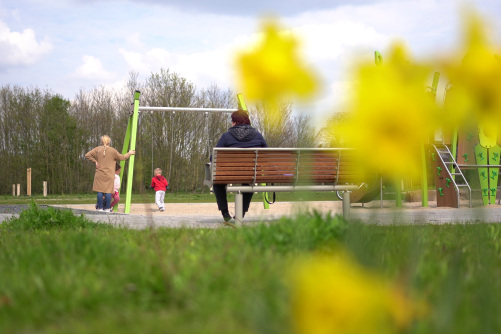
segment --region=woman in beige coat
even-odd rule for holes
[[[103,135],[101,138],[102,146],[97,147],[85,154],[85,158],[94,163],[95,163],[96,167],[93,186],[93,191],[97,191],[97,202],[99,211],[103,211],[103,194],[105,199],[104,207],[104,211],[111,212],[110,206],[111,200],[111,194],[114,190],[115,168],[116,162],[128,159],[130,156],[135,154],[135,150],[131,150],[125,155],[120,154],[117,150],[110,146],[111,140],[109,136]]]

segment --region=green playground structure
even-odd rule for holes
[[[134,94],[133,110],[130,114],[127,127],[122,150],[122,154],[126,154],[130,150],[136,150],[136,139],[139,113],[143,111],[160,112],[202,112],[207,113],[211,112],[220,113],[232,113],[238,109],[248,111],[247,107],[243,98],[242,94],[237,94],[238,108],[195,108],[173,107],[159,107],[139,106],[140,91],[136,90]],[[132,188],[133,180],[135,157],[133,154],[128,160],[128,167],[126,193],[124,213],[130,213]],[[269,208],[268,194],[263,192],[263,204],[266,210]],[[126,161],[121,161],[120,164],[122,168],[120,174],[120,179],[123,180],[124,168]]]
[[[437,189],[437,206],[452,207],[460,207],[461,188],[468,194],[469,206],[472,207],[472,183],[478,183],[483,205],[495,204],[498,191],[498,176],[501,167],[500,163],[501,149],[496,131],[486,131],[487,124],[468,124],[453,131],[449,138],[444,136],[441,142],[434,143],[431,152],[431,158],[433,162],[433,167],[436,171],[435,176],[435,182]],[[454,94],[452,90],[445,94]]]
[[[436,189],[437,207],[454,207],[459,208],[461,204],[461,192],[465,193],[468,197],[470,208],[472,204],[472,183],[479,183],[483,206],[496,203],[500,166],[501,149],[497,132],[488,124],[477,124],[467,127],[454,129],[450,135],[443,134],[440,140],[431,140],[421,146],[421,198],[423,207],[428,207],[428,182],[429,168],[433,169],[434,181]],[[352,193],[352,202],[365,203],[372,200],[380,194],[382,202],[383,182],[381,178],[379,181],[373,180]],[[432,99],[436,101],[440,74],[435,71],[429,93]],[[402,199],[401,188],[396,186],[396,207],[402,206]],[[375,51],[375,62],[377,66],[382,65],[383,59],[381,53]],[[449,83],[444,94],[444,106],[447,102],[447,96],[454,93]],[[477,170],[477,173],[468,173],[469,170]]]

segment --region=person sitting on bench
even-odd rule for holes
[[[231,114],[232,126],[220,138],[216,146],[217,147],[233,147],[242,148],[267,147],[267,144],[263,136],[254,128],[250,124],[250,120],[248,112],[241,110],[237,110]],[[225,223],[229,222],[232,218],[228,211],[228,207],[226,185],[213,184],[213,190],[216,197],[218,208],[221,212]],[[243,215],[247,212],[254,193],[243,193]]]

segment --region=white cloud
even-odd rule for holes
[[[130,71],[135,71],[143,75],[148,75],[153,72],[157,72],[161,68],[168,69],[177,73],[198,85],[202,87],[207,86],[212,83],[226,86],[231,86],[230,78],[231,64],[230,53],[227,52],[228,46],[205,52],[187,54],[175,53],[159,48],[154,48],[143,52],[131,51],[123,49],[118,50],[127,63]]]
[[[304,42],[304,48],[311,59],[320,60],[337,60],[342,54],[348,50],[362,46],[374,46],[386,43],[387,37],[382,34],[376,32],[372,27],[364,25],[358,22],[342,21],[337,22],[306,25],[296,30]]]
[[[48,53],[52,50],[52,46],[48,39],[45,39],[39,42],[37,40],[35,32],[31,29],[25,29],[21,32],[13,31],[4,23],[0,21],[0,49],[2,53],[0,57],[0,68],[10,66],[24,66],[34,64],[44,55]]]
[[[126,39],[127,42],[131,47],[139,49],[144,47],[144,45],[142,41],[141,40],[141,34],[137,32],[135,32],[127,38]]]
[[[149,65],[143,60],[144,56],[139,52],[134,51],[130,51],[123,49],[119,49],[119,53],[123,56],[129,68],[129,70],[131,70],[135,71],[139,73],[147,73],[151,71],[151,69]]]
[[[77,68],[74,74],[79,78],[85,79],[102,80],[107,81],[111,80],[115,76],[113,73],[109,72],[104,69],[100,59],[93,56],[85,55],[82,58],[83,64],[78,67]]]

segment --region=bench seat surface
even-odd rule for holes
[[[234,184],[268,183],[293,185],[310,184],[341,184],[358,182],[361,178],[355,171],[352,155],[348,150],[309,149],[305,150],[297,149],[269,150],[265,148],[253,149],[222,149],[215,148],[213,154],[212,178],[214,184]]]

